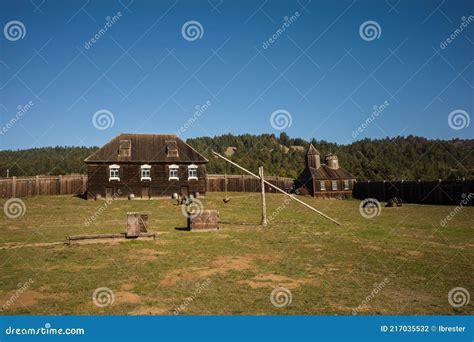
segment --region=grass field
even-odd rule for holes
[[[474,252],[474,207],[464,207],[443,228],[439,223],[455,208],[451,206],[430,206],[407,204],[400,208],[382,208],[379,216],[368,220],[359,213],[359,200],[320,200],[299,197],[342,223],[341,228],[294,202],[286,203],[282,195],[267,194],[268,215],[273,218],[267,228],[260,228],[260,195],[256,193],[234,193],[229,204],[222,203],[223,193],[210,193],[202,199],[205,209],[219,209],[222,228],[218,231],[192,232],[175,229],[187,225],[180,208],[170,199],[146,201],[114,201],[102,211],[106,201],[89,201],[67,196],[24,198],[26,211],[22,217],[14,219],[3,216],[0,222],[0,304],[3,308],[2,314],[173,314],[178,311],[182,314],[304,314],[374,314],[474,314],[474,297],[469,304],[455,309],[447,300],[450,289],[461,287],[474,294],[473,260]],[[126,214],[132,210],[150,214],[150,229],[159,232],[157,241],[141,240],[67,245],[51,243],[64,241],[67,235],[91,233],[117,233],[125,230]],[[94,304],[92,297],[95,290],[102,287],[110,288],[115,299],[111,305],[100,307]],[[284,286],[291,294],[291,303],[282,307],[273,306],[270,299],[272,290]],[[83,223],[98,212],[97,218],[89,227]],[[21,291],[17,288],[26,283]]]

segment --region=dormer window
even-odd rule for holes
[[[151,166],[147,164],[145,164],[141,166],[141,181],[151,181]]]
[[[115,164],[109,166],[109,181],[116,180],[116,181],[120,181],[119,172],[120,166]]]
[[[166,149],[167,157],[177,157],[179,156],[178,151],[177,142],[174,140],[168,140],[170,141],[166,141]]]
[[[119,145],[119,157],[131,157],[131,141],[129,140],[120,140]]]
[[[192,164],[188,166],[188,180],[198,180],[198,167],[199,166]]]
[[[169,165],[169,180],[179,180],[178,171],[179,171],[179,167],[180,166],[172,164],[174,165]]]

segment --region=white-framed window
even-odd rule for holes
[[[199,166],[192,164],[188,166],[188,180],[198,180],[198,167]]]
[[[120,181],[119,171],[120,167],[119,165],[114,164],[109,166],[109,181],[115,180]]]
[[[145,165],[141,165],[141,181],[151,181],[151,166],[147,164],[143,164]]]
[[[332,183],[332,190],[334,191],[338,190],[338,186],[337,181],[333,180]]]
[[[321,191],[325,191],[326,189],[325,185],[325,181],[320,181],[320,189]]]
[[[344,190],[348,190],[350,189],[350,185],[349,180],[344,180]]]
[[[179,171],[179,166],[174,164],[170,165],[169,166],[169,180],[179,180],[178,169]]]

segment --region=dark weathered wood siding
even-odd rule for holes
[[[337,190],[332,190],[332,184],[333,180],[322,180],[313,179],[314,185],[313,184],[314,192],[314,197],[319,198],[347,198],[352,196],[352,191],[354,186],[355,180],[349,180],[349,189],[344,191],[344,180],[335,180],[337,183]],[[321,190],[321,181],[325,183],[325,190]]]
[[[188,180],[188,164],[175,164],[179,166],[178,174],[180,180],[168,180],[169,176],[168,168],[170,164],[156,164],[150,163],[151,169],[151,181],[145,180],[141,181],[141,164],[117,163],[120,167],[119,172],[119,176],[120,180],[109,180],[109,166],[114,163],[104,163],[102,164],[88,164],[88,187],[87,185],[88,198],[94,198],[97,194],[106,197],[107,193],[107,189],[109,189],[109,193],[116,194],[120,197],[126,197],[133,193],[138,199],[144,194],[149,193],[151,197],[155,197],[170,196],[174,193],[181,193],[182,187],[188,187],[189,194],[194,194],[197,192],[204,195],[206,191],[206,168],[205,164],[198,164],[198,180]],[[142,188],[149,188],[146,191]]]

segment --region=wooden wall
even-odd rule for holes
[[[385,202],[392,197],[401,197],[405,203],[440,204],[451,204],[458,205],[463,198],[470,193],[474,193],[474,180],[451,180],[447,181],[439,181],[369,182],[354,182],[353,197],[358,199],[375,198],[380,201]],[[0,178],[0,198],[23,197],[29,197],[39,195],[81,195],[87,190],[87,176],[78,174],[72,175]],[[260,192],[260,181],[249,175],[223,175],[209,174],[204,181],[206,191],[215,192],[225,192],[225,181],[227,178],[228,192]],[[266,176],[265,179],[283,189],[291,189],[293,185],[293,179],[289,178],[270,176]],[[474,201],[470,201],[467,205],[474,206]],[[267,188],[266,192],[273,192],[272,188]]]
[[[29,197],[39,195],[80,195],[84,193],[88,187],[88,179],[87,175],[77,175],[47,176],[26,177],[18,178],[14,177],[6,178],[0,178],[0,198],[23,197]],[[227,178],[228,188],[228,192],[260,192],[260,181],[249,175],[220,175],[212,174],[198,181],[194,181],[188,182],[195,185],[199,188],[190,187],[190,192],[195,191],[199,191],[205,193],[206,191],[221,192],[225,192],[225,181]],[[289,178],[270,176],[266,176],[265,179],[283,189],[291,189],[293,185],[293,179]],[[94,187],[99,187],[101,192],[104,188],[103,182],[108,182],[108,171],[104,173],[97,171],[97,179],[93,179],[89,181],[90,191],[94,191]],[[152,196],[158,196],[158,192],[171,185],[166,182],[161,185],[151,186]],[[182,181],[171,181],[174,192],[179,192],[181,184],[185,185],[189,184],[186,179]],[[141,187],[147,182],[138,182],[136,196],[141,197]],[[140,175],[135,175],[134,170],[130,175],[130,170],[122,171],[133,177]],[[187,179],[187,175],[183,173],[180,178]],[[267,187],[266,191],[273,192],[273,189]],[[153,173],[152,178],[161,175]],[[184,168],[179,172],[188,172]],[[113,185],[118,186],[121,182],[117,182]],[[127,196],[128,192],[121,195]]]
[[[394,197],[400,198],[406,203],[435,204],[448,204],[457,205],[470,193],[474,193],[474,180],[448,180],[444,181],[403,181],[391,182],[387,181],[381,182],[358,182],[354,184],[353,196],[358,199],[373,198],[385,202]],[[474,206],[474,201],[470,201],[467,205]]]
[[[260,180],[250,175],[232,175],[210,174],[207,177],[207,191],[214,192],[225,192],[225,183],[227,179],[227,192],[261,192],[260,184]],[[294,179],[290,178],[274,176],[265,176],[265,180],[279,187],[284,190],[288,190],[292,189],[294,183]],[[277,192],[273,188],[269,187],[264,189],[268,192]]]
[[[140,170],[140,164],[121,164],[119,173],[120,177],[120,181],[109,181],[109,164],[88,164],[88,175],[87,194],[88,198],[94,198],[96,195],[107,196],[106,191],[107,187],[110,195],[115,194],[119,197],[126,197],[130,194],[134,194],[136,198],[141,197],[147,198],[167,196],[176,193],[180,194],[185,186],[189,195],[198,192],[205,195],[206,189],[206,168],[205,164],[198,164],[198,180],[192,180],[188,181],[188,169],[186,165],[180,165],[178,172],[179,180],[168,180],[168,166],[163,164],[152,164],[151,173],[151,181],[141,181]]]
[[[78,174],[74,175],[45,176],[25,177],[13,177],[0,179],[0,198],[23,197],[30,197],[38,195],[72,195],[85,193],[87,181],[87,176]]]

